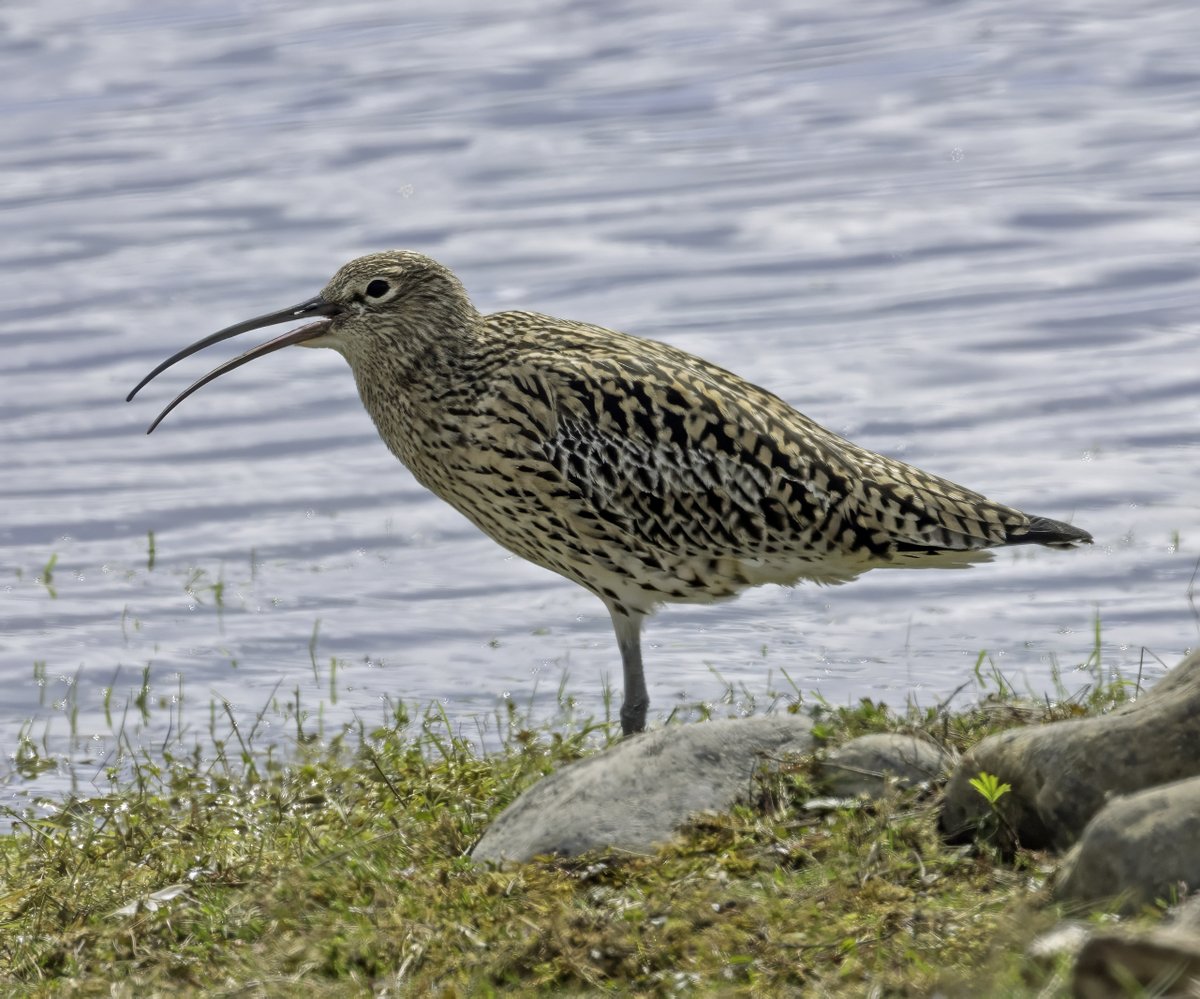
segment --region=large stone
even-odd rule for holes
[[[485,862],[524,861],[539,855],[575,856],[583,852],[608,848],[641,852],[669,839],[692,815],[706,811],[725,811],[752,791],[752,778],[767,756],[808,752],[812,747],[812,722],[797,715],[773,715],[667,727],[626,739],[606,751],[574,763],[540,781],[517,798],[490,826],[470,853],[475,860]]]
[[[990,806],[968,782],[982,771],[994,774],[1013,788],[997,804],[1002,817],[1024,846],[1064,849],[1074,843],[1088,822],[1112,795],[1128,794],[1200,774],[1200,655],[1198,651],[1187,658],[1146,694],[1133,703],[1102,717],[1060,722],[1005,732],[985,739],[964,756],[947,787],[941,820],[943,829],[952,835],[968,833],[990,818]]]
[[[1077,959],[1073,973],[1073,996],[1077,999],[1111,999],[1128,996],[1176,997],[1183,999],[1200,995],[1200,937],[1173,929],[1162,929],[1143,934],[1117,932],[1093,934],[1085,943]]]
[[[831,794],[840,797],[880,797],[894,788],[909,787],[934,780],[948,768],[953,758],[951,754],[926,739],[899,733],[877,733],[857,737],[832,750],[820,764],[818,772],[825,789]]]
[[[1074,959],[1072,994],[1077,999],[1100,999],[1137,994],[1160,996],[1200,996],[1200,895],[1194,895],[1169,913],[1167,924],[1147,929],[1129,929],[1121,926],[1095,927],[1080,921],[1068,920],[1036,938],[1025,951],[1030,960],[1049,966],[1065,955]]]
[[[1200,889],[1200,776],[1111,800],[1086,827],[1077,845],[1064,860],[1056,881],[1056,893],[1062,900],[1088,903],[1120,901],[1124,910],[1135,910],[1158,899],[1172,900],[1187,891]]]
[[[1162,997],[1192,997],[1200,995],[1200,896],[1195,896],[1177,910],[1172,923],[1146,931],[1129,931],[1120,928],[1093,933],[1079,951],[1073,974],[1073,995],[1079,999],[1103,999],[1134,994],[1137,987],[1146,991],[1137,993]]]

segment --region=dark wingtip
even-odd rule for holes
[[[1054,547],[1074,547],[1085,544],[1092,544],[1094,540],[1091,534],[1085,530],[1066,523],[1039,516],[1029,516],[1028,529],[1016,536],[1010,536],[1008,540],[1009,544],[1038,544]]]

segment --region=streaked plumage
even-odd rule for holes
[[[314,316],[322,318],[220,366],[177,398],[158,419],[199,386],[240,364],[289,344],[332,347],[348,360],[365,406],[385,443],[419,480],[510,551],[577,582],[599,596],[610,610],[623,658],[625,691],[620,717],[626,734],[643,729],[647,704],[640,652],[642,619],[664,602],[712,602],[761,583],[844,582],[875,566],[965,565],[995,546],[1034,543],[1063,548],[1092,541],[1087,532],[1047,518],[1033,517],[899,461],[870,452],[826,430],[772,394],[715,365],[668,345],[577,322],[527,312],[477,313],[454,274],[429,258],[406,250],[360,257],[341,268],[319,296],[300,305],[231,327],[182,350],[158,367],[129,395],[171,364],[208,345],[261,326]]]

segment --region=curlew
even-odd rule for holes
[[[218,366],[178,395],[149,426],[149,434],[174,407],[200,387],[243,364],[289,345],[333,348],[349,362],[361,399],[385,443],[421,482],[511,552],[574,581],[601,598],[611,617],[623,664],[622,730],[626,735],[644,730],[648,700],[639,641],[644,619],[665,602],[714,602],[759,584],[843,583],[876,566],[962,565],[990,557],[987,548],[1025,544],[1067,547],[1092,542],[1089,533],[1053,519],[1029,515],[892,458],[873,453],[825,429],[771,393],[711,363],[669,345],[578,322],[522,311],[480,314],[451,270],[422,254],[388,250],[345,263],[316,298],[231,326],[176,352],[147,375],[128,396],[130,400],[150,379],[196,351],[251,330],[285,322],[313,320]]]

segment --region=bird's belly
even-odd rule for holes
[[[429,431],[414,427],[412,432],[391,438],[410,444],[396,453],[421,483],[458,510],[495,541],[522,558],[571,579],[605,599],[647,611],[667,602],[705,603],[728,599],[749,586],[771,583],[789,585],[805,579],[827,584],[845,582],[873,566],[888,563],[865,552],[833,551],[799,535],[794,546],[779,543],[766,550],[721,550],[713,545],[698,553],[694,543],[673,547],[670,533],[630,531],[622,518],[610,518],[529,450],[519,455],[511,447],[479,446],[479,428],[444,438],[436,454],[411,443],[429,439]]]
[[[832,560],[827,553],[788,553],[759,558],[717,553],[700,556],[674,551],[659,543],[651,547],[600,518],[577,497],[566,491],[540,490],[509,476],[444,465],[416,471],[419,480],[510,552],[576,582],[601,597],[647,612],[664,603],[709,603],[731,598],[746,587],[768,583],[789,585],[805,579],[823,583],[843,583],[880,562],[865,555]]]
[[[576,521],[559,511],[538,510],[535,504],[518,504],[500,504],[481,509],[471,504],[453,504],[489,536],[516,555],[574,581],[604,599],[614,600],[629,608],[647,611],[665,602],[707,603],[732,597],[751,582],[735,560],[726,558],[688,558],[639,548],[634,540],[617,532],[598,531],[590,521]]]
[[[470,468],[450,467],[444,463],[434,468],[412,468],[419,481],[473,522],[483,532],[514,554],[574,581],[602,597],[617,600],[628,606],[648,610],[664,602],[709,602],[731,597],[750,582],[733,559],[687,558],[656,548],[651,550],[596,515],[566,489],[538,489],[517,477]]]

